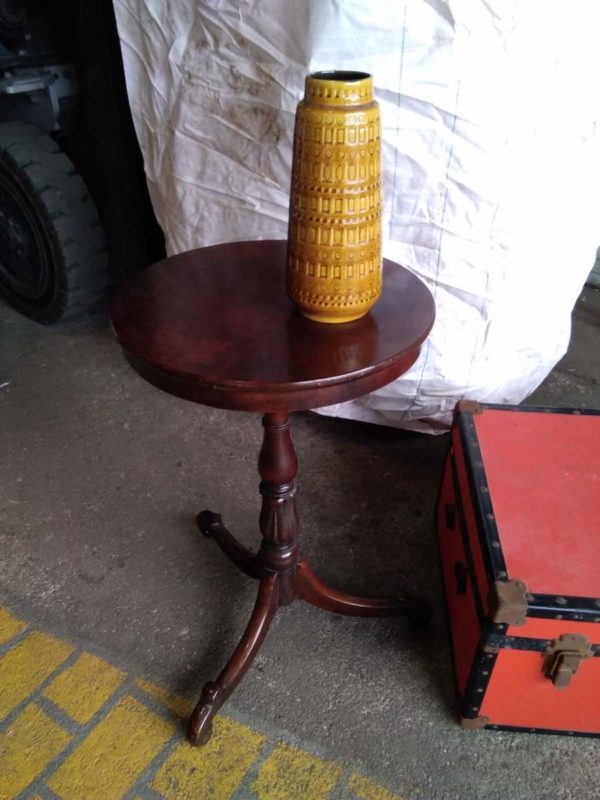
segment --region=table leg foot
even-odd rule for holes
[[[203,510],[197,516],[197,524],[202,534],[208,538],[213,538],[221,549],[240,570],[250,577],[258,578],[260,574],[260,565],[257,555],[239,543],[224,525],[220,515],[208,510]]]
[[[367,598],[350,595],[330,587],[318,578],[305,560],[301,560],[297,569],[297,591],[300,598],[311,604],[328,611],[353,616],[383,617],[402,614],[408,616],[414,624],[426,624],[432,616],[432,609],[428,602],[420,598],[404,593],[395,596],[375,598]]]
[[[209,682],[203,687],[200,698],[188,722],[187,729],[187,738],[194,746],[201,746],[205,744],[210,740],[213,730],[212,719],[216,711],[214,702],[218,700],[220,689],[214,682]]]
[[[270,574],[261,578],[256,602],[251,617],[244,633],[233,654],[216,680],[205,685],[202,691],[200,699],[192,714],[187,727],[187,739],[194,745],[202,745],[208,743],[212,730],[212,721],[214,716],[241,680],[254,659],[264,639],[279,604],[279,596],[278,575]]]

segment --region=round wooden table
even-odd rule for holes
[[[428,621],[431,611],[428,602],[406,593],[384,598],[365,598],[348,595],[324,584],[299,554],[297,538],[298,520],[295,504],[297,461],[290,433],[289,412],[315,408],[349,400],[382,387],[402,375],[413,364],[434,322],[434,300],[425,285],[407,269],[384,259],[384,287],[382,295],[366,317],[349,323],[335,325],[312,322],[298,314],[285,292],[286,241],[261,241],[224,244],[183,253],[149,267],[120,289],[111,308],[112,327],[130,365],[147,381],[171,394],[209,406],[263,413],[264,437],[258,460],[262,504],[259,521],[263,541],[257,554],[246,549],[228,532],[218,514],[203,510],[197,518],[201,533],[212,538],[244,573],[259,580],[257,600],[249,622],[237,648],[217,679],[206,684],[188,725],[188,739],[194,744],[203,744],[210,738],[213,716],[240,681],[258,651],[277,608],[299,598],[326,610],[349,615],[376,616],[406,614],[416,621]]]

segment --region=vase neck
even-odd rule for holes
[[[305,82],[305,101],[327,105],[362,105],[373,100],[373,77],[367,73],[343,71],[330,71],[326,72],[319,72],[308,75]]]

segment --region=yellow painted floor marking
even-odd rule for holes
[[[174,732],[174,725],[146,708],[132,697],[126,695],[96,726],[78,747],[47,781],[49,788],[64,800],[120,800],[126,793]]]
[[[259,800],[327,800],[342,772],[342,768],[334,762],[324,760],[309,754],[297,748],[282,744],[278,744],[262,766],[253,785]]]
[[[89,722],[126,678],[126,674],[118,670],[103,660],[91,654],[83,653],[70,667],[65,670],[47,686],[43,694],[64,710],[72,719],[81,724]]]
[[[15,617],[4,608],[0,607],[0,644],[3,644],[7,642],[23,630],[26,626],[26,624]]]
[[[70,645],[38,631],[29,632],[21,639],[11,644],[11,640],[29,626],[0,606],[0,644],[9,643],[7,652],[0,659],[0,722],[22,703],[28,703],[0,736],[0,800],[25,797],[29,800],[42,800],[48,788],[61,800],[120,800],[135,787],[167,800],[227,800],[234,795],[266,747],[273,748],[259,768],[251,789],[256,800],[327,800],[348,774],[337,762],[323,759],[222,716],[215,718],[213,738],[203,748],[193,748],[186,742],[180,725],[161,716],[166,708],[179,718],[186,718],[193,708],[193,701],[140,678],[134,681],[137,689],[160,703],[164,711],[158,713],[131,695],[114,695],[129,676],[103,659],[83,651],[68,668],[59,669],[75,648]],[[52,701],[81,726],[92,722],[84,740],[61,758],[73,735],[46,714],[36,702],[39,695]],[[403,800],[399,796],[358,773],[352,773],[343,797],[353,800]],[[170,740],[174,746],[162,765],[152,766],[142,786],[136,782]],[[45,777],[51,763],[49,779]],[[48,678],[51,682],[41,689]]]
[[[183,741],[173,752],[161,768],[151,786],[167,800],[228,800],[237,788],[258,754],[265,741],[266,737],[238,723],[218,716],[213,723],[213,736],[206,745],[200,748],[194,748]]]
[[[0,721],[4,718],[48,677],[69,656],[73,649],[70,645],[39,632],[33,632],[0,659]]]
[[[193,701],[175,693],[171,693],[165,690],[149,681],[142,679],[137,679],[134,684],[146,693],[159,701],[176,714],[176,716],[182,719],[190,713],[194,705]]]
[[[356,773],[351,776],[348,785],[349,789],[354,793],[356,800],[403,800],[400,796],[394,794],[364,777]]]
[[[69,734],[53,721],[36,705],[32,703],[27,705],[8,728],[0,736],[0,799],[11,800],[26,788],[32,781],[66,746],[71,738]]]

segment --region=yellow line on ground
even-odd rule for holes
[[[182,742],[174,751],[161,768],[152,784],[152,788],[158,792],[167,800],[197,800],[201,798],[213,798],[220,800],[229,800],[260,752],[266,737],[234,721],[218,716],[213,722],[213,734],[209,742],[201,748],[193,748],[188,744]]]
[[[66,746],[71,738],[69,734],[53,721],[35,704],[31,703],[20,713],[8,728],[0,736],[0,799],[5,800],[12,800],[30,784],[37,776]]]
[[[65,670],[47,686],[43,694],[66,712],[72,719],[81,724],[89,722],[126,678],[126,674],[115,668],[103,660],[91,654],[83,653],[70,667]]]
[[[174,725],[154,713],[130,696],[125,696],[98,724],[71,755],[63,763],[47,782],[50,789],[64,800],[120,800],[133,785],[174,732]]]
[[[139,679],[135,681],[135,685],[144,691],[144,692],[160,702],[172,711],[177,717],[182,719],[189,714],[193,707],[193,702],[179,694],[170,692],[144,679]]]
[[[73,650],[71,646],[40,632],[33,632],[0,659],[0,721],[21,703],[44,681],[54,672]]]
[[[392,793],[386,789],[374,783],[365,777],[355,773],[351,777],[348,784],[349,789],[353,792],[356,800],[402,800],[401,797]]]
[[[310,798],[325,800],[329,797],[343,770],[339,765],[332,761],[327,761],[311,755],[297,748],[284,744],[278,744],[263,764],[253,786],[260,800],[306,800]]]
[[[8,643],[8,649],[0,659],[0,770],[0,800],[25,797],[29,800],[42,800],[49,788],[60,800],[119,800],[131,792],[149,793],[164,800],[228,800],[239,790],[256,800],[327,800],[334,791],[345,800],[402,800],[398,796],[358,773],[350,774],[339,764],[283,742],[279,733],[267,734],[225,717],[215,717],[213,738],[202,748],[192,748],[186,741],[180,720],[188,716],[194,702],[143,679],[133,679],[137,698],[118,691],[128,676],[103,659],[83,651],[73,663],[59,671],[74,647],[36,630],[10,644],[12,639],[26,630],[28,625],[0,606],[0,643]],[[8,715],[24,702],[29,702],[12,720],[1,725]],[[74,749],[66,750],[74,735],[85,737]],[[50,718],[58,713],[52,703],[69,717]],[[167,708],[177,719],[164,719]]]
[[[26,624],[12,615],[9,611],[1,607],[0,608],[0,645],[7,642],[23,630],[25,629]]]

